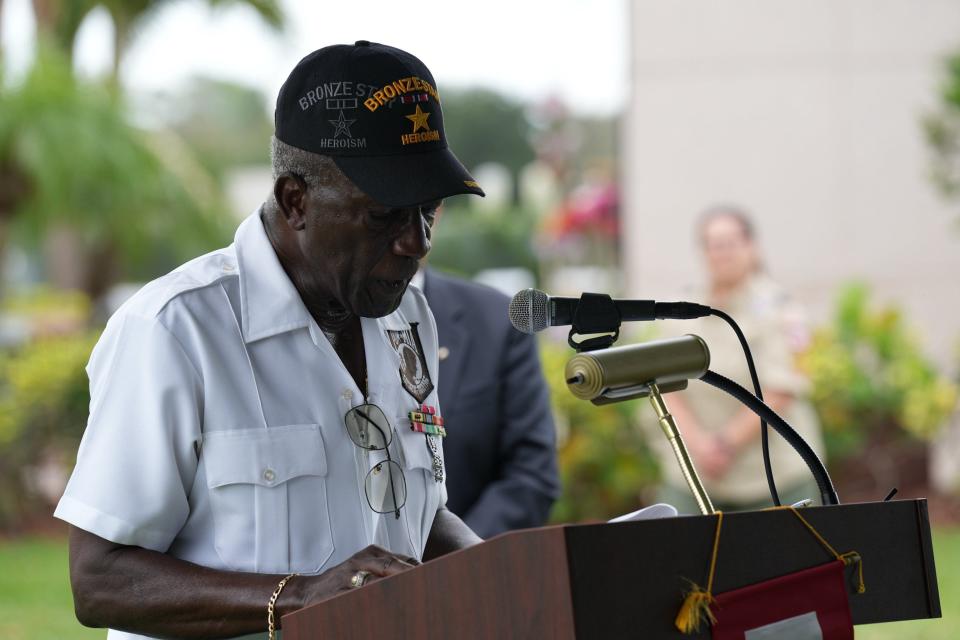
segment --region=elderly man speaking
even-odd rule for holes
[[[110,640],[150,637],[215,638],[271,634],[280,616],[340,592],[402,571],[424,560],[480,541],[459,519],[447,510],[442,440],[446,432],[437,400],[437,332],[423,294],[407,285],[430,247],[431,223],[442,198],[455,194],[484,194],[447,146],[438,92],[429,70],[413,55],[382,44],[359,42],[322,48],[303,59],[293,70],[278,95],[272,153],[275,178],[272,194],[258,211],[241,223],[231,246],[199,257],[144,287],[112,317],[89,362],[91,412],[74,473],[55,515],[70,523],[70,571],[78,619],[87,626],[110,627]]]

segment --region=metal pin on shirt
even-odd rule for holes
[[[435,436],[430,435],[426,435],[426,441],[432,456],[432,467],[434,474],[435,482],[443,482],[444,478],[444,472],[442,459],[440,458],[435,440],[434,441]]]

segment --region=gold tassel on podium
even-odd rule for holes
[[[714,600],[712,593],[723,515],[723,511],[716,512],[718,518],[708,577],[708,581],[706,591],[698,585],[691,582],[691,589],[687,594],[675,620],[675,627],[684,634],[689,634],[699,631],[701,625],[707,620],[711,625],[716,621],[710,606]]]
[[[705,618],[712,624],[716,621],[710,606],[714,600],[710,592],[702,590],[698,585],[692,583],[692,589],[687,595],[675,620],[675,627],[684,634],[690,634],[698,631]]]

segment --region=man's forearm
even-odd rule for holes
[[[77,617],[86,626],[103,627],[162,637],[187,638],[226,638],[266,631],[267,603],[283,576],[223,571],[201,566],[161,553],[137,547],[118,545],[75,527],[70,528],[70,570]],[[358,570],[369,571],[372,580],[401,572],[414,564],[413,560],[396,556],[376,547],[367,547],[342,563],[317,576],[297,576],[286,585],[276,603],[275,616],[278,625],[281,616],[350,588],[350,576]]]
[[[266,608],[269,597],[283,576],[229,572],[210,569],[157,552],[137,547],[113,545],[109,548],[90,549],[92,534],[71,528],[71,573],[77,618],[86,626],[111,628],[164,637],[193,638],[220,638],[236,636],[265,630]],[[278,613],[285,613],[298,608],[294,601],[295,583],[282,591],[278,604]]]
[[[457,516],[445,508],[441,508],[436,513],[423,556],[424,561],[430,560],[456,550],[468,547],[482,542],[482,539],[478,536]]]

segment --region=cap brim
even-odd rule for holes
[[[403,207],[421,204],[460,194],[486,195],[466,169],[448,148],[415,153],[376,156],[330,156],[339,168],[356,186],[373,199],[386,206]]]

